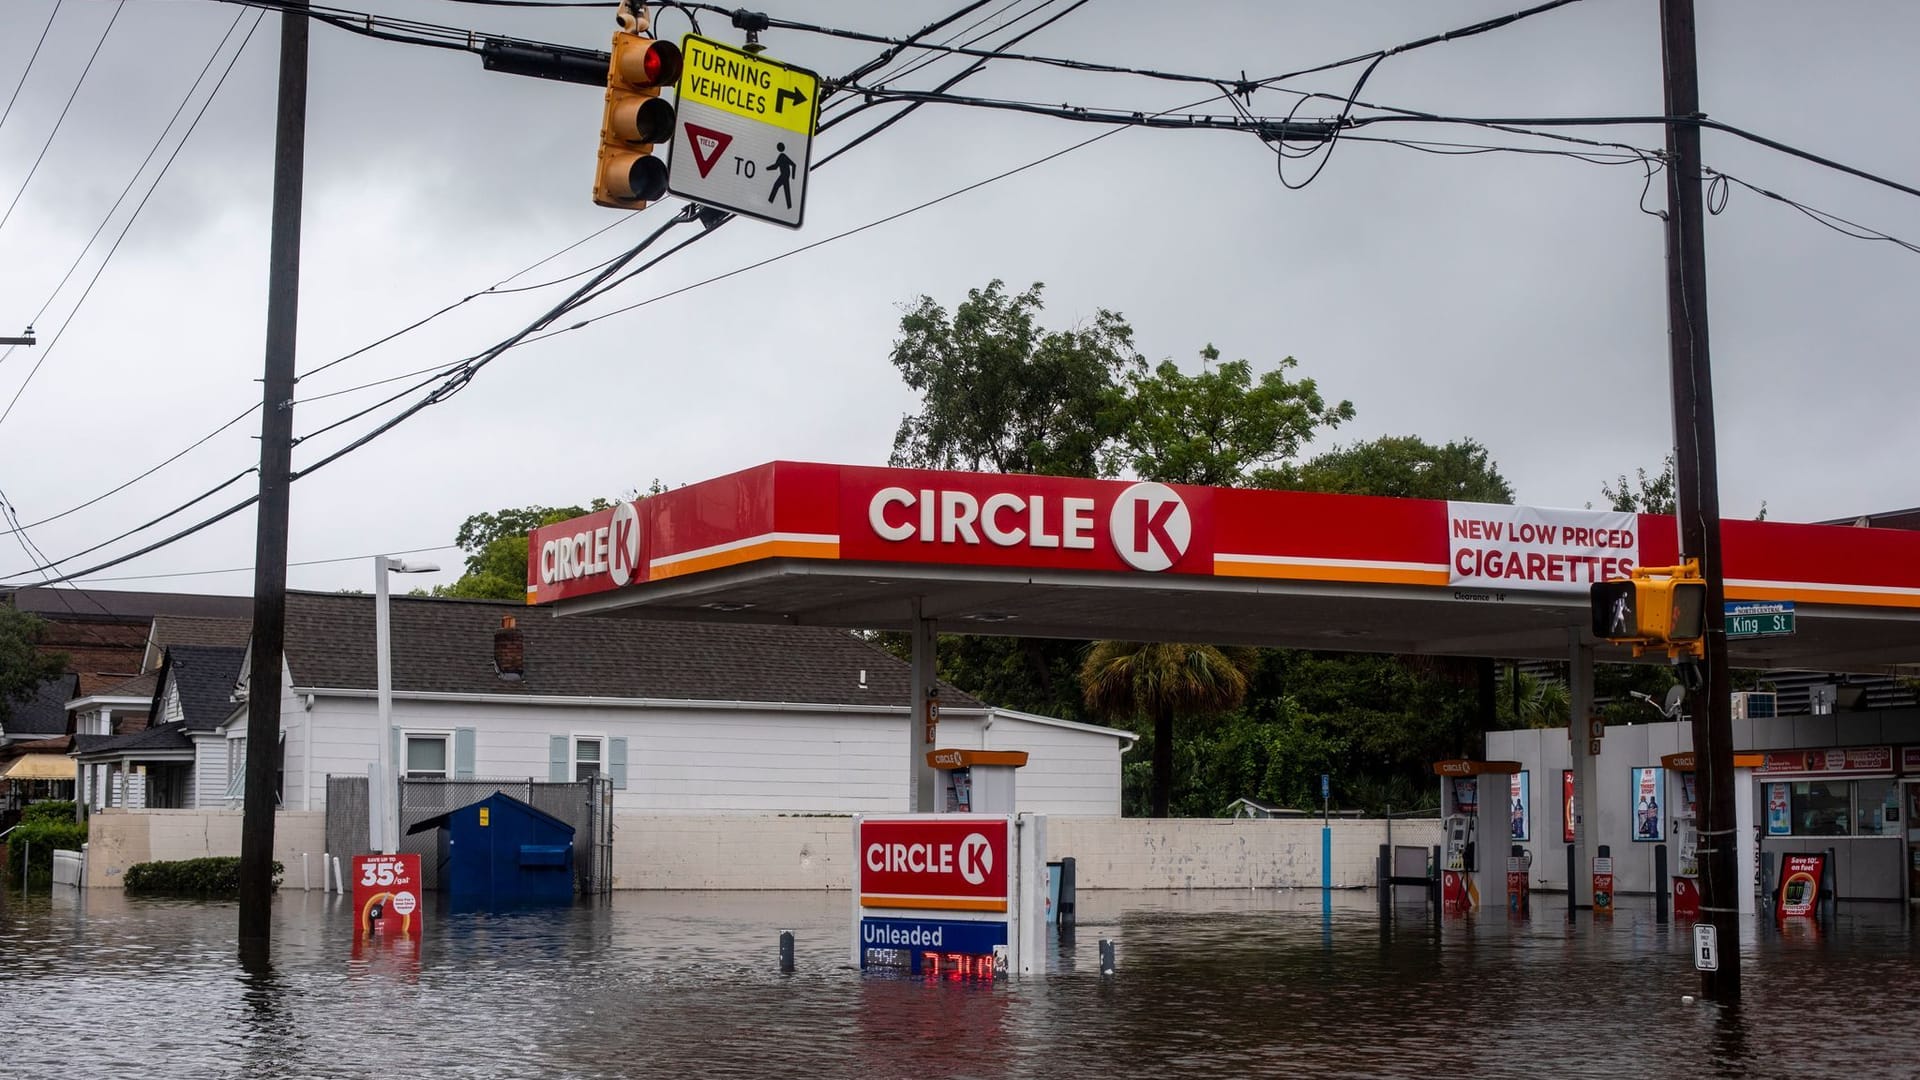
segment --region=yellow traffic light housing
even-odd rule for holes
[[[1687,560],[1682,566],[1633,569],[1631,579],[1595,583],[1590,590],[1592,628],[1595,637],[1633,645],[1635,657],[1659,648],[1675,659],[1682,655],[1704,656],[1704,636],[1706,628],[1706,585],[1697,560]]]
[[[636,211],[667,194],[667,164],[653,155],[654,145],[671,139],[675,124],[675,108],[659,96],[662,89],[676,84],[682,68],[681,49],[672,43],[620,30],[613,35],[594,195],[597,205]]]

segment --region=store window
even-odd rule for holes
[[[577,737],[573,739],[574,753],[573,780],[578,781],[586,781],[594,779],[602,774],[604,759],[604,744],[602,739],[597,737]]]
[[[1892,778],[1856,781],[1854,834],[1864,836],[1901,836],[1901,825],[1898,819],[1898,785]]]
[[[1804,781],[1791,784],[1791,810],[1794,835],[1836,836],[1850,835],[1851,816],[1850,781]]]
[[[448,738],[443,735],[407,735],[405,742],[405,774],[408,779],[445,779],[449,777],[448,762],[449,757]]]

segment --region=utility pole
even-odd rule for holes
[[[277,752],[280,732],[292,431],[309,35],[307,0],[287,0],[281,11],[281,34],[257,520],[253,619],[239,892],[239,937],[243,958],[265,959],[269,951]]]
[[[1701,972],[1704,999],[1732,1004],[1741,998],[1739,892],[1753,883],[1737,880],[1737,846],[1750,841],[1736,832],[1727,641],[1724,630],[1724,577],[1721,546],[1716,446],[1710,371],[1699,126],[1691,121],[1700,115],[1693,0],[1661,0],[1668,153],[1666,243],[1671,369],[1676,455],[1676,507],[1681,556],[1699,559],[1706,586],[1704,621],[1705,664],[1691,723],[1700,790],[1701,914],[1718,932],[1719,970]]]

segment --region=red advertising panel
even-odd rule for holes
[[[365,854],[353,856],[353,885],[352,897],[358,937],[418,937],[422,923],[420,858],[418,854]]]
[[[861,820],[857,847],[859,903],[864,907],[1006,912],[1009,894],[1010,818],[970,815],[961,819],[924,817]]]
[[[1893,768],[1893,749],[1889,746],[1873,746],[1810,750],[1770,751],[1765,754],[1764,762],[1757,771],[1763,774],[1809,774],[1832,775],[1891,772]]]
[[[1826,858],[1820,854],[1784,854],[1775,914],[1779,916],[1816,916]]]
[[[1562,775],[1563,829],[1563,840],[1567,843],[1574,843],[1576,839],[1576,801],[1574,771],[1570,770],[1563,770]]]

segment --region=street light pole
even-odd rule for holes
[[[433,573],[440,568],[432,563],[415,564],[381,555],[374,558],[375,575],[377,698],[376,766],[369,771],[371,845],[386,854],[396,853],[398,844],[398,762],[394,760],[394,743],[392,721],[391,638],[388,573]]]

